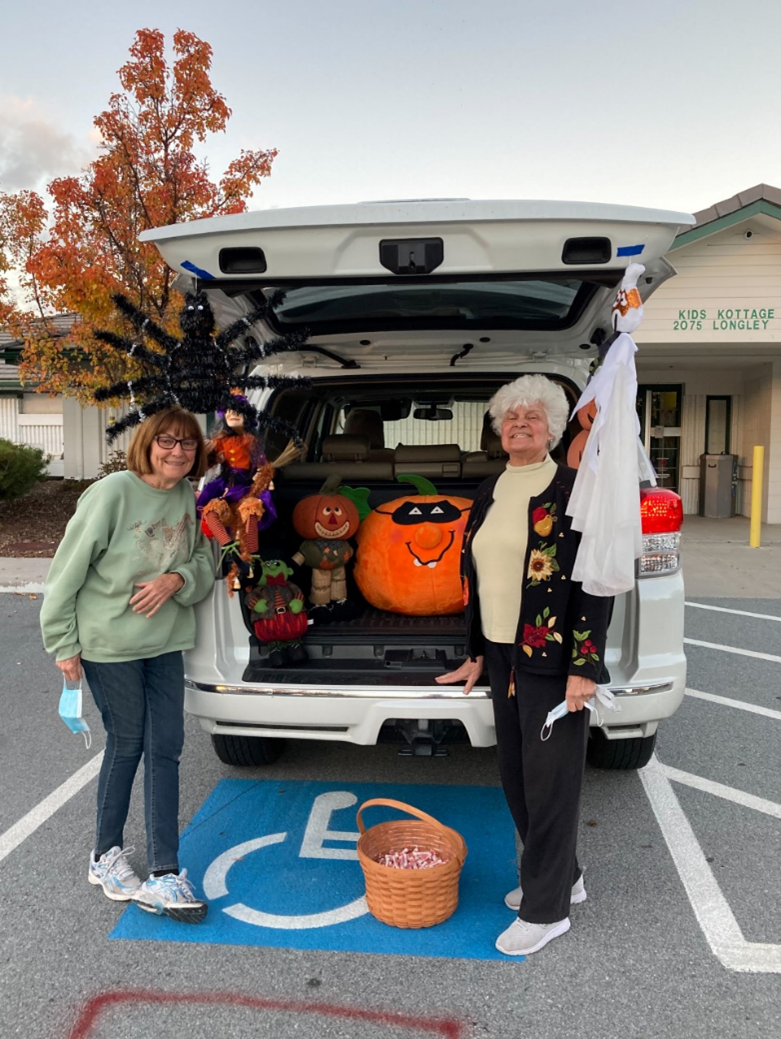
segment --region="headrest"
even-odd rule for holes
[[[385,447],[383,422],[380,413],[367,409],[354,409],[349,412],[345,420],[344,433],[368,438],[369,449],[380,449]]]
[[[491,416],[489,410],[484,413],[481,432],[480,449],[487,452],[488,448],[488,443],[490,439],[496,436],[493,430]]]
[[[334,435],[324,438],[322,448],[322,460],[326,462],[333,461],[365,461],[369,453],[369,447],[368,438],[361,436]]]
[[[488,459],[496,459],[506,457],[506,453],[502,448],[500,436],[491,430],[482,437],[483,447]]]
[[[449,444],[445,445],[399,445],[395,451],[395,460],[397,465],[401,463],[428,462],[460,462],[461,452],[458,444]]]

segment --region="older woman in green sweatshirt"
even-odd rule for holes
[[[87,878],[113,900],[136,902],[143,910],[195,923],[207,914],[206,902],[196,898],[185,870],[179,871],[178,850],[179,764],[184,738],[183,709],[184,685],[182,651],[195,646],[194,604],[204,598],[213,584],[212,556],[196,518],[194,493],[186,477],[201,477],[206,467],[206,451],[199,424],[193,415],[177,406],[148,417],[135,431],[128,452],[128,471],[111,474],[93,485],[82,495],[52,564],[46,585],[41,617],[43,640],[66,680],[77,681],[85,674],[108,736],[98,784],[96,836]],[[135,773],[143,755],[148,877],[143,885],[128,862],[123,835]]]

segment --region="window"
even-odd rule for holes
[[[303,326],[313,335],[352,331],[363,332],[430,328],[476,330],[499,329],[528,329],[557,330],[571,327],[600,286],[599,277],[582,278],[551,275],[543,278],[497,277],[490,280],[409,281],[377,284],[330,284],[286,286],[284,300],[273,309],[276,328],[284,331]]]
[[[706,403],[705,454],[725,454],[730,453],[731,398],[726,396],[707,396]]]

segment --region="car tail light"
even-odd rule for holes
[[[643,540],[643,553],[638,561],[638,577],[647,577],[674,574],[680,569],[680,532],[683,522],[682,498],[670,490],[662,488],[641,489],[641,521]]]

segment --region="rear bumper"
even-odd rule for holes
[[[351,690],[284,690],[205,686],[187,679],[184,709],[198,717],[205,731],[216,734],[342,741],[364,745],[377,744],[382,725],[397,719],[458,721],[462,723],[474,747],[489,747],[496,743],[492,706],[484,692],[476,692],[467,697],[453,697],[451,690],[438,695],[414,690],[397,690],[379,698],[376,689],[362,695]]]
[[[186,680],[185,709],[199,719],[204,730],[212,734],[276,737],[338,741],[370,746],[377,743],[382,726],[395,720],[458,721],[463,725],[473,747],[493,746],[496,741],[492,705],[484,691],[474,691],[467,697],[447,688],[434,692],[430,689],[389,689],[386,695],[378,695],[377,689],[359,691],[354,688],[304,689],[216,685],[197,682],[190,678]],[[685,661],[678,674],[667,674],[612,688],[621,710],[613,712],[601,708],[590,717],[591,725],[602,729],[609,740],[652,735],[661,720],[673,714],[683,698],[685,683]]]

